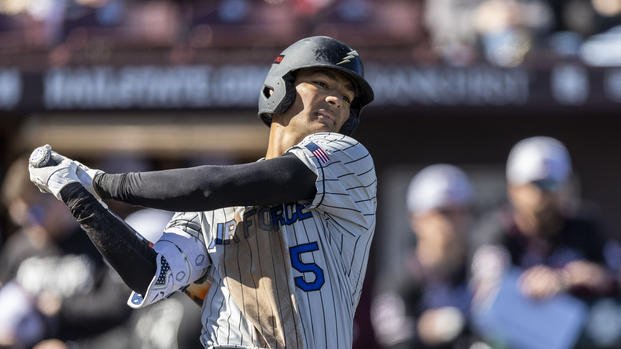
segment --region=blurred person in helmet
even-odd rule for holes
[[[270,129],[265,158],[247,164],[220,166],[203,166],[163,171],[113,174],[93,170],[57,154],[52,154],[58,165],[30,169],[32,182],[66,203],[98,249],[134,291],[127,304],[138,308],[154,303],[178,291],[184,291],[202,305],[202,344],[208,348],[351,348],[353,340],[353,319],[361,293],[376,219],[376,179],[373,160],[366,148],[351,136],[359,121],[360,112],[373,98],[373,90],[365,79],[362,62],[357,51],[336,39],[316,35],[295,42],[274,59],[259,94],[259,117]],[[105,199],[115,199],[134,204],[177,212],[153,247],[139,238],[102,206],[91,193]]]
[[[494,296],[505,275],[510,271],[516,271],[519,275],[516,286],[522,296],[532,300],[545,301],[561,294],[569,294],[589,305],[598,298],[613,296],[617,288],[616,275],[619,271],[621,251],[618,244],[607,234],[601,222],[592,213],[580,209],[572,195],[572,165],[568,150],[559,140],[545,136],[535,136],[518,141],[510,151],[506,165],[507,193],[509,204],[491,213],[477,229],[477,247],[473,260],[473,281],[476,303],[484,304]]]
[[[471,296],[468,286],[468,243],[473,216],[473,193],[470,181],[466,174],[456,166],[445,164],[434,164],[423,169],[412,178],[407,193],[407,205],[409,213],[410,228],[415,237],[415,245],[409,252],[404,263],[405,272],[399,286],[389,291],[383,292],[374,299],[372,317],[378,338],[385,348],[468,348],[474,341],[469,328],[469,312]]]

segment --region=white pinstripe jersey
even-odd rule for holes
[[[295,348],[318,349],[351,348],[353,340],[353,317],[360,296],[376,219],[376,178],[373,161],[365,147],[352,138],[336,133],[315,133],[287,151],[294,154],[317,174],[316,184],[317,194],[312,201],[285,204],[273,207],[234,207],[205,212],[177,213],[167,227],[166,232],[183,231],[197,237],[201,245],[210,255],[213,265],[208,272],[212,285],[204,301],[202,312],[203,331],[201,339],[207,348]]]

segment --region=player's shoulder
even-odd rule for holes
[[[354,138],[343,134],[331,132],[318,132],[306,136],[297,146],[309,148],[318,147],[329,153],[345,152],[353,156],[360,155],[366,155],[370,153],[365,146]]]
[[[346,135],[335,133],[323,132],[309,135],[288,151],[294,154],[313,170],[317,168],[328,169],[332,174],[341,175],[347,173],[364,173],[374,177],[374,162],[370,153],[360,142]]]

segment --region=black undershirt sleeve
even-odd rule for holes
[[[150,247],[148,242],[139,236],[133,229],[103,206],[79,183],[70,183],[63,188],[60,193],[62,200],[103,257],[119,274],[125,283],[133,290],[144,295],[156,271],[156,261],[157,253]]]
[[[101,174],[96,176],[94,182],[95,189],[103,199],[113,199],[136,205],[174,211],[201,211],[234,206],[272,205],[281,203],[312,199],[316,193],[315,181],[318,176],[293,154],[286,154],[279,157],[247,164],[220,166],[209,165],[194,167],[159,171],[116,174]]]

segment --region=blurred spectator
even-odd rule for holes
[[[161,1],[138,2],[134,3],[133,6],[128,6],[127,16],[127,20],[124,24],[127,30],[125,32],[135,45],[145,44],[153,46],[171,45],[180,38],[181,23],[180,12],[178,6],[174,1]]]
[[[121,337],[102,343],[99,339],[100,335],[121,325],[128,317],[130,308],[125,305],[124,296],[127,290],[118,276],[105,264],[86,236],[82,233],[61,204],[57,200],[41,193],[29,182],[26,158],[20,158],[13,163],[7,172],[2,188],[2,199],[19,230],[9,237],[0,254],[0,347],[29,348],[36,345],[36,349],[55,348],[104,348],[119,347],[126,339]]]
[[[582,59],[586,64],[594,66],[621,66],[621,51],[617,49],[621,46],[621,24],[601,34],[593,35],[582,44],[580,51],[580,55]]]
[[[379,342],[386,348],[468,348],[474,341],[469,326],[469,312],[471,297],[467,282],[468,257],[467,242],[473,214],[471,205],[473,200],[471,185],[466,175],[457,167],[445,164],[437,164],[425,168],[416,175],[410,183],[407,195],[407,204],[410,215],[410,225],[415,237],[416,243],[404,262],[405,274],[395,289],[384,291],[375,298],[372,311],[372,319]]]
[[[57,22],[61,26],[58,39],[65,39],[71,32],[77,28],[102,28],[113,27],[121,25],[127,12],[125,0],[77,0],[71,1],[61,0],[57,0],[56,11],[50,11],[47,20]]]
[[[250,48],[263,46],[276,47],[281,43],[290,41],[302,35],[298,30],[305,25],[300,11],[296,8],[299,4],[295,2],[273,0],[267,1],[225,0],[217,3],[209,2],[198,2],[193,6],[190,17],[191,26],[189,35],[190,45],[196,49],[207,48]]]
[[[569,31],[577,33],[584,37],[605,31],[617,25],[621,24],[621,1],[615,0],[547,0],[551,7],[554,14],[554,25],[553,30],[559,32]]]
[[[523,64],[529,53],[537,48],[546,36],[550,34],[553,24],[554,17],[548,2],[541,0],[435,0],[426,2],[425,11],[425,22],[431,36],[434,48],[446,63],[453,65],[467,65],[472,64],[482,59],[492,64],[504,67],[511,67]]]
[[[599,33],[621,25],[621,0],[591,0],[591,4],[596,14],[596,32]]]
[[[594,15],[594,31],[596,34],[587,38],[581,48],[581,58],[588,64],[598,66],[617,66],[621,65],[621,50],[618,49],[621,47],[621,0],[591,0],[592,7]]]
[[[592,33],[593,29],[593,11],[589,0],[547,0],[553,13],[554,19],[552,30],[556,32],[573,32],[578,34],[583,37]]]
[[[531,137],[518,142],[509,153],[506,170],[508,184],[507,191],[510,205],[499,209],[486,218],[477,233],[477,249],[473,259],[472,273],[475,290],[475,313],[483,334],[508,347],[570,348],[585,340],[588,334],[580,338],[584,323],[589,317],[586,306],[615,295],[616,285],[615,277],[619,271],[621,251],[617,243],[607,237],[598,219],[578,209],[571,199],[571,159],[565,146],[557,140],[549,137]],[[595,348],[602,338],[590,338],[585,347]],[[619,339],[621,328],[617,327],[617,332],[608,334]],[[617,311],[616,323],[621,319]]]
[[[203,348],[200,342],[201,324],[201,307],[184,294],[177,293],[167,299],[147,308],[134,310],[132,317],[131,324],[127,329],[130,339],[128,349],[194,349]],[[139,210],[128,215],[125,221],[133,228],[148,240],[155,243],[163,232],[165,227],[172,217],[172,212],[146,208]]]
[[[528,53],[536,47],[543,36],[549,34],[552,24],[553,16],[548,4],[540,0],[484,0],[479,4],[473,17],[479,35],[484,57],[491,63],[499,66],[508,67],[516,66],[524,62]]]
[[[451,65],[467,65],[472,63],[478,58],[477,47],[477,40],[478,36],[473,19],[477,8],[481,0],[434,0],[425,2],[425,10],[424,14],[425,24],[430,34],[432,42],[433,48],[443,60],[445,62]]]
[[[419,63],[434,62],[438,59],[429,48],[429,38],[424,26],[424,0],[393,0],[380,2],[365,0],[340,0],[329,6],[319,14],[309,18],[309,22],[315,35],[330,35],[336,37],[347,37],[349,41],[361,48],[372,47],[382,48],[374,52],[380,60],[382,56],[390,57],[392,51],[396,49],[410,53],[403,57]]]
[[[132,51],[138,62],[188,63],[205,56],[203,50],[232,47],[242,49],[279,46],[279,42],[289,42],[295,38],[311,34],[334,35],[365,46],[397,49],[378,51],[383,55],[422,63],[435,62],[440,56],[445,64],[463,66],[485,61],[504,67],[513,67],[523,63],[534,53],[533,61],[539,58],[577,56],[580,45],[591,36],[605,32],[621,24],[621,0],[398,0],[382,1],[360,0],[268,0],[264,1],[234,0],[205,1],[71,0],[0,0],[0,48],[12,53],[32,49],[49,53],[47,63],[55,66],[84,62],[92,64],[109,63],[119,57],[121,63],[127,62]],[[145,47],[162,51],[160,55],[140,55]]]

